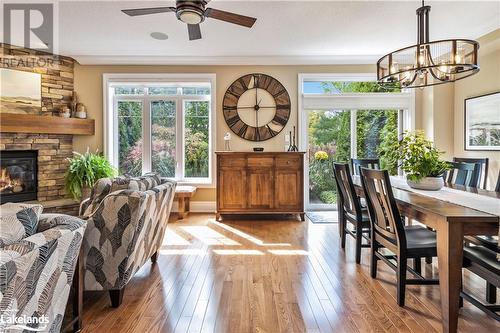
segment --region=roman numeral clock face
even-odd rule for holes
[[[233,82],[226,92],[223,101],[223,112],[226,122],[232,131],[241,138],[252,141],[264,141],[272,138],[282,131],[289,119],[291,110],[290,96],[282,84],[274,78],[264,74],[248,74]]]

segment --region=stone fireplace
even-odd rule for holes
[[[38,176],[37,171],[38,166],[37,161],[38,151],[29,150],[27,151],[5,151],[0,154],[0,203],[9,202],[19,202],[37,199]]]
[[[31,179],[36,179],[36,191],[31,199],[18,200],[13,198],[10,193],[4,196],[4,191],[1,192],[1,201],[23,201],[36,200],[45,206],[44,211],[59,211],[66,209],[73,213],[76,213],[77,204],[69,199],[64,188],[64,178],[68,163],[67,159],[73,156],[73,135],[65,134],[39,134],[17,133],[0,133],[0,146],[2,161],[2,169],[4,165],[4,156],[10,156],[29,152],[37,156],[35,169],[37,175]],[[20,190],[19,186],[16,190]]]

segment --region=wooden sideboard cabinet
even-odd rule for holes
[[[299,214],[301,219],[304,220],[303,179],[304,152],[216,152],[217,158],[217,220],[224,214]]]

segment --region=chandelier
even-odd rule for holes
[[[399,84],[404,88],[412,88],[430,86],[452,82],[465,78],[479,72],[478,59],[479,43],[473,40],[461,39],[448,39],[429,42],[429,14],[431,7],[425,5],[422,0],[422,6],[416,10],[417,18],[417,44],[394,51],[380,58],[377,63],[377,79],[380,84]]]

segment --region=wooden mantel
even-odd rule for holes
[[[0,132],[11,133],[30,133],[53,134],[91,135],[94,135],[95,131],[95,121],[92,119],[65,118],[52,116],[45,116],[21,114],[0,113]]]

